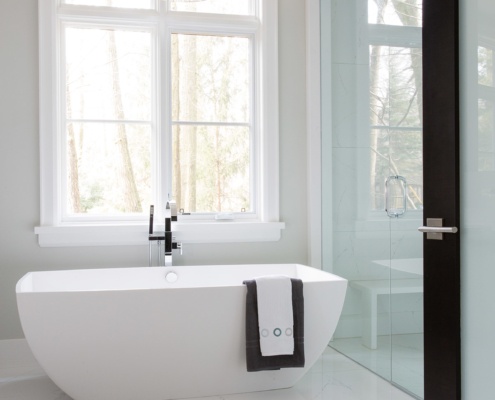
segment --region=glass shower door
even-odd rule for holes
[[[379,1],[371,0],[321,0],[322,124],[323,205],[332,204],[331,210],[323,208],[323,268],[349,279],[349,287],[343,313],[331,345],[354,360],[418,397],[423,398],[423,348],[422,235],[416,231],[422,223],[422,107],[421,0],[404,1],[398,0]]]

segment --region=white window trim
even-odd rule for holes
[[[57,27],[53,20],[57,5],[57,0],[39,0],[39,36],[40,144],[40,225],[34,228],[40,247],[93,246],[126,245],[148,245],[148,225],[146,221],[97,223],[91,222],[63,222],[60,210],[60,150],[56,134],[57,128],[57,104],[52,93],[60,93],[57,82],[55,63],[57,55],[56,47]],[[259,205],[258,218],[251,220],[223,221],[180,220],[172,224],[177,240],[188,243],[252,242],[278,241],[286,224],[279,221],[279,175],[278,66],[278,0],[263,1],[260,11],[262,39],[260,59],[261,71],[257,71],[263,95],[258,113],[260,120],[259,182]],[[207,15],[200,22],[209,25],[215,17]],[[122,10],[122,18],[131,11]],[[153,18],[153,12],[149,12],[150,18]]]

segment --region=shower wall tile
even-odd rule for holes
[[[362,222],[368,223],[370,219],[371,190],[369,177],[370,173],[369,165],[372,151],[368,148],[334,148],[332,151],[332,157],[333,161],[332,166],[333,170],[332,189],[333,211],[333,229],[337,231],[353,231],[357,229],[356,224]]]
[[[390,275],[390,271],[388,267],[379,264],[373,261],[387,259],[390,255],[390,236],[388,232],[370,231],[372,232],[334,232],[333,244],[334,252],[333,265],[334,273],[350,280],[388,279]]]
[[[362,333],[362,322],[361,313],[352,314],[348,313],[342,313],[337,327],[334,333],[333,337],[336,339],[348,338],[361,337]]]
[[[349,280],[365,280],[388,279],[390,275],[390,269],[373,261],[389,258],[390,252],[390,233],[385,231],[352,232],[333,232],[333,249],[334,253],[333,264],[333,272]],[[361,292],[349,286],[340,321],[335,334],[337,338],[350,337],[359,337],[362,333],[362,303]],[[380,325],[379,332],[385,332],[389,313],[388,303],[382,301],[378,306]]]
[[[341,318],[333,336],[335,339],[352,338],[359,338],[362,336],[363,328],[363,320],[361,314],[342,314]],[[379,306],[378,310],[377,327],[377,335],[384,336],[390,335],[390,328],[391,324],[390,319],[390,314],[388,310],[383,311]],[[415,327],[408,332],[405,330],[399,334],[419,333]]]
[[[333,219],[333,231],[363,231],[390,230],[390,221],[385,212],[385,181],[392,172],[389,168],[387,155],[377,153],[374,149],[353,147],[341,148],[337,147],[332,150],[332,179],[323,174],[325,187],[332,183]],[[372,162],[377,157],[381,159],[385,157],[382,163],[378,160],[376,167],[372,172],[371,167]],[[372,174],[374,178],[374,184],[370,183]]]
[[[354,64],[360,64],[365,65],[369,63],[368,50],[369,46],[368,17],[367,3],[363,1],[331,0],[331,25],[332,32],[331,53],[333,62],[337,63]]]
[[[408,311],[400,312],[395,312],[391,314],[391,330],[392,334],[403,334],[422,333],[424,332],[423,319],[423,310],[416,311],[412,310]],[[394,296],[394,303],[398,296]],[[421,299],[422,302],[422,296]]]
[[[423,293],[410,293],[406,294],[395,295],[393,303],[392,301],[391,312],[393,313],[401,313],[409,311],[410,312],[423,312]],[[392,287],[394,284],[394,279],[391,282]]]
[[[407,218],[412,218],[416,213],[418,219],[422,220],[423,194],[423,177],[422,136],[422,131],[420,130],[402,131],[390,131],[390,143],[389,156],[391,168],[394,174],[400,175],[406,179],[408,188],[407,209]]]
[[[368,66],[364,65],[332,63],[332,125],[333,147],[370,147],[369,108],[369,101],[368,97],[362,95],[362,88],[369,86]]]
[[[411,230],[394,230],[394,223],[392,223],[391,238],[391,253],[392,259],[399,259],[422,258],[423,254],[423,234],[418,231],[417,227],[421,226],[423,222],[421,214],[421,218],[410,222],[415,227]]]
[[[416,278],[420,277],[406,272],[392,270],[376,261],[389,259],[393,250],[393,257],[408,258],[417,258],[421,256],[422,238],[420,234],[416,235],[417,231],[410,230],[398,231],[380,230],[382,231],[350,231],[333,233],[333,247],[334,255],[332,268],[334,273],[350,280],[374,280],[379,279],[388,280],[392,275],[394,279]],[[384,295],[378,297],[378,333],[384,335],[390,332],[390,320],[392,319],[394,327],[393,333],[401,334],[422,332],[423,327],[422,322],[422,294],[401,294],[393,296],[392,309],[390,309],[390,296]],[[359,291],[349,287],[346,297],[341,319],[335,334],[335,338],[360,337],[362,333],[362,299]],[[406,224],[411,225],[407,220]]]
[[[391,303],[389,295],[382,295],[378,297],[378,308],[377,331],[379,335],[400,334],[423,333],[423,318],[422,301],[422,295],[418,294],[402,294],[400,295],[393,295],[393,300]],[[348,293],[346,299],[339,323],[334,334],[334,338],[344,338],[361,337],[363,326],[361,297],[359,292],[351,288]],[[394,306],[394,302],[399,302],[399,305]],[[404,304],[409,301],[414,305],[408,304]],[[393,311],[389,308],[392,303]]]
[[[358,190],[356,181],[358,176],[356,164],[357,155],[354,149],[343,148],[339,149],[333,149],[332,153],[333,165],[332,195],[333,201],[333,230],[353,230],[358,206],[357,204]]]

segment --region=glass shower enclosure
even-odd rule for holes
[[[418,398],[423,398],[423,285],[422,234],[416,230],[423,222],[422,207],[422,0],[320,0],[321,28],[322,176],[322,268],[350,280],[342,316],[330,346],[334,348]]]

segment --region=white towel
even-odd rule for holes
[[[290,278],[286,276],[265,276],[256,278],[258,309],[258,320],[260,336],[260,345],[262,356],[289,355],[294,354],[293,321],[292,294],[292,286]]]

